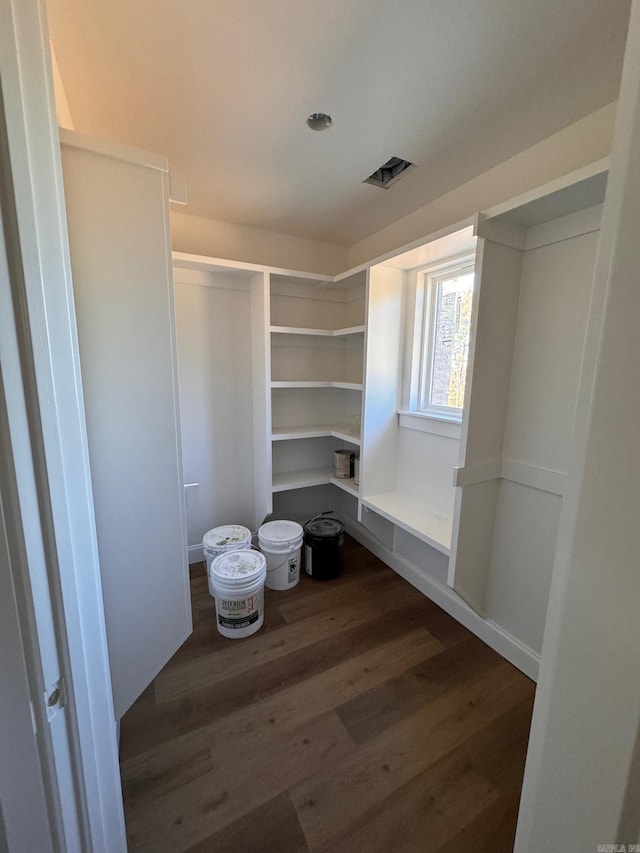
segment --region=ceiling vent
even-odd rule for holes
[[[396,182],[407,173],[410,169],[415,168],[415,164],[401,158],[394,156],[376,170],[367,178],[362,182],[386,189]]]

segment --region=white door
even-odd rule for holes
[[[120,718],[192,631],[177,386],[173,295],[168,218],[168,171],[165,159],[62,130],[62,157],[73,283],[108,646],[116,718]]]
[[[53,851],[54,827],[50,826],[43,779],[44,775],[32,722],[29,686],[23,650],[23,639],[21,634],[4,513],[0,495],[0,649],[0,682],[2,686],[0,705],[0,853],[7,851]]]

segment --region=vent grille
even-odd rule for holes
[[[386,189],[396,182],[410,170],[416,166],[409,161],[393,155],[389,160],[376,170],[367,178],[362,182],[378,187]]]

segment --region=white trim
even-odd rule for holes
[[[582,181],[608,171],[609,167],[609,157],[605,157],[562,176],[547,183],[485,210],[483,214],[488,220],[506,214],[534,201],[571,186]]]
[[[340,275],[343,276],[349,275],[360,270],[379,265],[404,270],[408,270],[420,266],[420,261],[414,262],[411,258],[412,253],[436,241],[465,230],[475,228],[478,214],[474,214],[451,225],[442,228],[437,231],[413,241],[398,248],[391,250],[364,263]]]
[[[476,227],[474,232],[475,236],[487,239],[492,242],[520,250],[524,250],[526,241],[526,230],[523,225],[506,220],[496,219],[488,219],[485,214],[479,214]]]
[[[427,597],[434,602],[534,681],[538,678],[539,655],[493,621],[481,617],[459,598],[455,592],[422,572],[418,567],[389,549],[367,531],[363,525],[350,519],[345,519],[345,526],[348,533]]]
[[[511,459],[502,459],[501,477],[506,480],[535,489],[563,497],[565,488],[566,478],[565,473],[547,469]]]
[[[398,427],[403,428],[410,429],[447,437],[455,440],[459,440],[461,431],[461,422],[458,420],[437,415],[420,412],[402,410],[398,412]]]
[[[96,153],[108,157],[136,164],[168,173],[169,165],[166,157],[133,147],[111,142],[72,130],[64,128],[59,128],[60,145],[64,145],[92,153]]]
[[[500,460],[473,465],[454,467],[453,472],[453,486],[460,487],[498,479],[501,477],[502,464]]]
[[[511,459],[504,459],[473,465],[454,468],[453,485],[459,487],[498,479],[502,479],[563,497],[567,474]]]
[[[188,561],[190,565],[196,563],[204,561],[204,557],[203,548],[202,544],[187,547],[188,549]]]
[[[529,228],[526,233],[525,250],[529,251],[549,245],[599,231],[603,205],[599,204],[582,210]]]
[[[225,270],[234,271],[268,272],[269,274],[295,277],[321,283],[333,283],[337,281],[335,276],[299,271],[259,264],[231,260],[174,251],[172,257],[174,267],[180,269],[207,270],[216,272]],[[342,276],[350,275],[354,271],[349,271]]]

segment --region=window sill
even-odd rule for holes
[[[459,439],[461,434],[461,421],[449,417],[430,414],[405,411],[398,411],[398,421],[399,427],[420,431],[455,439]]]

